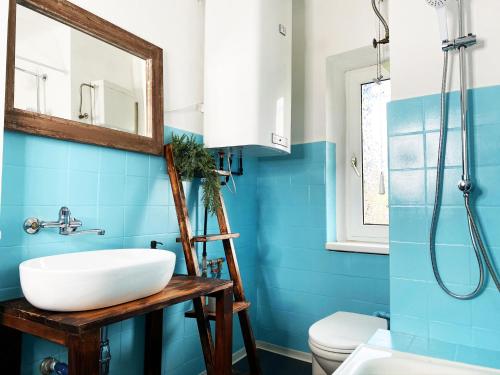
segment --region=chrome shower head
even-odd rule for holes
[[[446,6],[448,2],[448,0],[426,0],[427,4],[433,7],[438,8]]]
[[[428,5],[436,9],[439,24],[441,39],[443,41],[447,41],[448,39],[447,13],[447,7],[449,0],[425,0]]]

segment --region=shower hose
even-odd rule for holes
[[[471,195],[471,191],[470,187],[463,190],[464,202],[468,223],[468,227],[472,245],[478,265],[479,271],[479,280],[474,290],[467,294],[461,294],[454,292],[447,287],[441,277],[438,266],[436,256],[436,245],[435,240],[438,221],[439,208],[441,200],[441,188],[443,177],[445,154],[445,148],[447,132],[447,107],[446,94],[448,62],[448,51],[444,51],[443,71],[441,92],[440,115],[440,129],[438,153],[435,190],[435,196],[432,215],[429,240],[430,244],[430,254],[433,272],[439,286],[449,295],[454,298],[461,300],[469,300],[479,295],[482,291],[485,284],[485,264],[498,290],[500,291],[500,281],[495,269],[494,265],[483,243],[473,210],[470,203]],[[463,115],[461,121],[466,121]],[[467,143],[466,138],[461,141]],[[466,124],[462,124],[464,130],[465,128]],[[469,147],[466,143],[463,147]],[[461,81],[461,85],[466,84]]]

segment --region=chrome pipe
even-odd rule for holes
[[[460,190],[465,191],[471,190],[470,181],[469,166],[468,143],[468,128],[467,124],[468,112],[468,101],[466,83],[466,76],[465,47],[460,47],[459,54],[460,85],[461,121],[461,130],[462,152],[462,179],[459,186]]]
[[[458,22],[459,26],[459,36],[464,36],[464,32],[463,11],[463,0],[457,0],[458,4],[459,18]]]
[[[99,361],[100,365],[100,375],[108,375],[110,371],[110,363],[112,358],[111,353],[109,340],[108,333],[108,328],[109,327],[105,326],[101,328],[100,334],[101,338],[100,347],[100,357]]]
[[[68,375],[68,366],[66,363],[60,362],[54,358],[52,357],[45,357],[40,364],[39,368],[40,374],[45,375]]]
[[[375,48],[380,44],[385,44],[389,43],[390,37],[390,32],[389,27],[387,22],[382,15],[380,11],[377,7],[375,1],[376,0],[372,0],[371,3],[372,3],[372,7],[376,15],[382,24],[385,30],[385,37],[382,39],[377,41],[375,38],[373,41],[373,47]]]
[[[462,191],[468,191],[471,189],[470,182],[469,166],[468,143],[468,128],[467,124],[468,116],[468,104],[467,89],[466,74],[465,45],[461,45],[459,48],[460,92],[461,112],[461,127],[462,149],[462,181],[460,181],[459,188]],[[463,12],[463,4],[462,0],[458,0],[459,18],[459,38],[467,37],[464,35]]]

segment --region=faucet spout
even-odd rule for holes
[[[75,230],[71,231],[61,232],[62,235],[71,236],[88,234],[92,234],[101,235],[99,236],[105,235],[105,230],[101,229],[89,229],[87,230],[83,230],[79,231]]]

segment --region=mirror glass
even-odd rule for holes
[[[117,130],[149,137],[153,135],[148,124],[147,103],[147,68],[145,60],[23,6],[17,5],[16,23],[14,104],[15,108]]]

